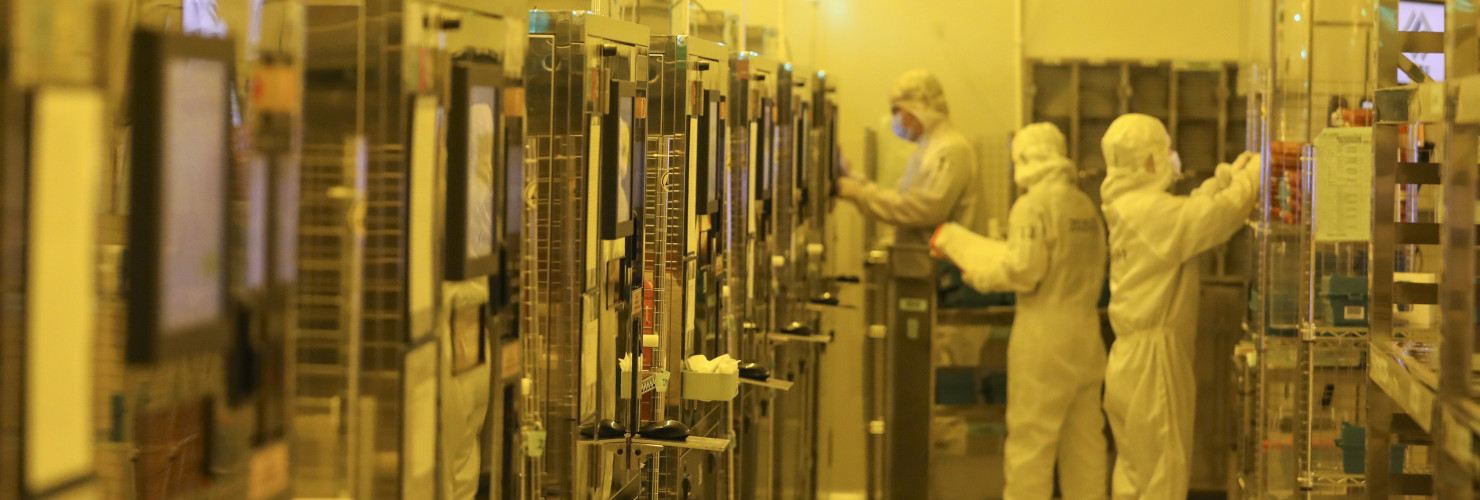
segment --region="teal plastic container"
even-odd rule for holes
[[[1366,276],[1330,275],[1322,278],[1320,289],[1324,302],[1326,317],[1330,319],[1332,325],[1340,327],[1359,327],[1368,325],[1368,280]]]
[[[1365,474],[1366,444],[1364,426],[1342,422],[1341,438],[1337,440],[1336,445],[1342,449],[1343,457],[1343,472],[1347,474]],[[1389,474],[1401,474],[1404,466],[1406,446],[1401,445],[1392,445],[1390,455]]]

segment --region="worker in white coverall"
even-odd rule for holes
[[[443,287],[444,306],[440,314],[441,330],[446,336],[446,341],[441,343],[443,376],[441,408],[442,465],[441,469],[443,498],[456,500],[472,500],[478,491],[483,458],[491,437],[486,433],[491,397],[492,371],[486,355],[492,349],[481,311],[489,301],[489,287],[486,277],[447,284]],[[476,170],[467,185],[470,200],[482,201],[473,205],[468,215],[472,222],[467,229],[468,256],[486,253],[493,247],[494,236],[493,177],[494,125],[493,108],[485,104],[477,104],[470,109],[470,130],[475,146],[469,153],[469,160]]]
[[[1244,153],[1231,165],[1218,165],[1216,175],[1187,196],[1174,196],[1166,191],[1179,175],[1180,162],[1170,148],[1168,132],[1159,119],[1132,113],[1114,120],[1101,141],[1108,171],[1101,188],[1103,213],[1109,229],[1111,258],[1109,315],[1116,337],[1108,360],[1104,406],[1117,446],[1112,492],[1115,499],[1183,500],[1187,497],[1192,449],[1196,383],[1193,368],[1199,296],[1199,272],[1194,259],[1200,253],[1225,243],[1240,229],[1256,203],[1260,174],[1258,154]]]
[[[1075,166],[1066,156],[1065,136],[1052,124],[1039,123],[1022,128],[1011,143],[1015,183],[1028,191],[1011,208],[1007,241],[988,239],[955,224],[942,225],[932,240],[933,252],[953,260],[963,271],[963,281],[981,292],[1010,291],[1017,293],[1017,307],[1008,348],[1007,437],[1005,448],[1005,500],[1047,500],[1052,497],[1055,457],[1059,467],[1064,500],[1104,499],[1106,495],[1107,454],[1100,400],[1106,358],[1097,306],[1105,275],[1106,251],[1105,230],[1093,201],[1077,188]]]
[[[852,202],[864,216],[895,226],[897,243],[925,245],[936,226],[946,222],[955,222],[981,234],[987,234],[987,208],[984,187],[973,148],[968,140],[949,121],[949,109],[942,86],[935,76],[925,70],[913,70],[901,76],[891,91],[892,129],[896,135],[917,145],[897,189],[890,190],[853,175],[844,168],[837,185],[838,196]]]

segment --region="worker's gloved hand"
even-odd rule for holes
[[[835,178],[841,179],[846,178],[852,178],[851,161],[845,156],[841,156],[838,162],[834,166],[834,172]]]
[[[1247,152],[1239,156],[1239,158],[1235,163],[1235,171],[1239,174],[1246,177],[1252,184],[1257,185],[1261,177],[1262,163],[1262,158],[1260,154]]]
[[[1226,163],[1221,163],[1216,168],[1215,173],[1215,177],[1220,187],[1226,187],[1231,182],[1236,169],[1233,165]]]
[[[1232,166],[1235,173],[1240,172],[1251,167],[1257,171],[1261,167],[1260,154],[1253,152],[1244,152],[1237,157]]]
[[[856,198],[863,189],[863,185],[861,181],[850,177],[841,177],[837,179],[837,196],[840,198],[851,200]]]

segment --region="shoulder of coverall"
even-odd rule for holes
[[[1151,222],[1175,216],[1189,201],[1189,197],[1176,195],[1157,189],[1143,189],[1124,195],[1110,206],[1118,217],[1117,231],[1130,231],[1135,238],[1142,241],[1151,254],[1164,261],[1172,261],[1171,257],[1155,251],[1163,245],[1156,244],[1158,239],[1172,237],[1165,234],[1152,234],[1147,228]]]
[[[976,158],[974,147],[965,136],[946,123],[933,130],[931,135],[921,147],[926,153],[926,161],[945,158],[949,158],[955,161],[968,160],[974,165]]]

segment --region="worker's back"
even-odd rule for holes
[[[1066,181],[1047,181],[1018,200],[1013,212],[1026,209],[1041,220],[1047,234],[1050,255],[1048,269],[1035,292],[1019,294],[1019,304],[1051,299],[1054,303],[1045,305],[1093,309],[1098,301],[1103,285],[1107,259],[1105,228],[1092,201],[1074,185]]]
[[[1092,200],[1066,179],[1045,180],[1016,202],[1012,214],[1014,230],[1034,230],[1041,226],[1049,256],[1046,271],[1034,291],[1018,292],[1012,349],[1029,346],[1040,355],[1059,359],[1053,366],[1070,373],[1062,374],[1066,379],[1082,383],[1097,381],[1103,377],[1105,350],[1100,334],[1100,321],[1097,306],[1105,278],[1107,257],[1105,229]],[[1024,224],[1024,218],[1036,220],[1039,224]],[[1022,333],[1034,338],[1020,338]]]

